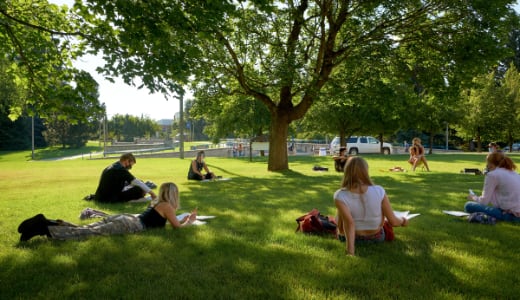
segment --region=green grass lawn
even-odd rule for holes
[[[494,226],[468,223],[462,219],[444,215],[441,210],[463,210],[468,188],[480,194],[484,177],[459,173],[462,168],[484,168],[485,154],[436,154],[428,156],[431,172],[388,172],[389,167],[399,166],[409,169],[405,155],[380,156],[367,154],[371,175],[376,183],[384,186],[395,210],[408,210],[422,215],[411,220],[408,228],[395,228],[396,240],[390,243],[356,246],[357,257],[344,256],[344,245],[333,239],[295,234],[296,218],[315,207],[325,214],[333,215],[335,211],[332,196],[340,184],[341,174],[334,171],[331,157],[290,156],[290,172],[267,172],[266,158],[242,159],[207,157],[207,163],[215,173],[233,180],[216,182],[188,182],[186,178],[190,158],[180,159],[138,158],[132,171],[135,176],[159,184],[165,181],[176,181],[181,191],[181,212],[198,207],[200,215],[217,215],[205,225],[175,230],[171,228],[146,231],[135,235],[97,237],[84,241],[50,241],[43,237],[36,237],[26,243],[19,243],[17,227],[22,220],[41,212],[49,218],[60,218],[80,224],[88,224],[78,218],[81,209],[91,207],[113,213],[140,213],[146,204],[98,204],[81,199],[86,195],[94,192],[102,169],[114,160],[99,160],[29,161],[30,152],[0,153],[0,234],[0,298],[5,299],[260,299],[476,299],[517,298],[520,280],[517,273],[520,260],[518,253],[520,225],[501,223]],[[329,172],[312,172],[313,165],[329,166]],[[520,166],[520,156],[511,156]]]

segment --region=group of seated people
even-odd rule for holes
[[[376,242],[383,242],[387,233],[385,229],[385,222],[392,227],[399,226],[406,226],[409,221],[405,218],[401,219],[395,216],[388,197],[381,186],[374,185],[368,174],[368,165],[364,159],[360,157],[345,155],[346,148],[340,148],[340,155],[333,158],[337,171],[343,172],[342,187],[333,194],[337,210],[338,239],[345,242],[345,250],[348,255],[355,255],[355,243]],[[516,171],[516,164],[501,151],[490,151],[486,158],[486,175],[481,196],[471,194],[467,196],[467,201],[464,207],[465,212],[472,214],[481,213],[500,221],[507,221],[520,222],[520,176]],[[421,163],[429,172],[429,168],[420,139],[415,138],[411,147],[409,161],[414,171]]]
[[[99,189],[96,193],[96,199],[107,199],[111,202],[120,202],[129,198],[131,194],[138,195],[150,194],[153,199],[147,209],[139,214],[121,214],[106,216],[103,220],[88,225],[80,226],[61,220],[49,220],[41,213],[19,224],[20,241],[26,241],[37,235],[45,235],[53,240],[80,239],[95,235],[121,234],[138,232],[151,228],[164,228],[167,222],[175,228],[189,225],[195,221],[197,214],[196,210],[179,220],[176,215],[179,204],[179,189],[173,182],[162,183],[157,196],[145,185],[136,182],[134,177],[128,171],[136,163],[132,154],[125,154],[116,162],[103,171]],[[346,157],[342,148],[342,156],[334,160],[343,165],[342,169],[343,175],[340,188],[334,194],[334,200],[337,212],[337,225],[338,240],[345,242],[345,251],[347,255],[355,255],[355,247],[357,243],[382,242],[388,239],[392,227],[409,225],[406,217],[396,217],[388,197],[383,186],[375,185],[370,177],[366,160],[359,156]],[[488,171],[485,178],[481,197],[471,194],[467,196],[468,201],[464,206],[464,210],[469,213],[482,213],[501,221],[509,221],[520,222],[520,176],[516,171],[516,164],[502,152],[493,152],[488,154],[486,160]],[[116,193],[116,188],[110,189],[101,185],[105,183],[104,176],[113,176],[123,178],[134,185],[129,189]],[[204,169],[203,152],[198,154],[189,171],[196,174],[198,180],[209,177],[195,172]],[[127,192],[135,187],[141,189],[141,193]],[[415,146],[421,144],[414,141]]]

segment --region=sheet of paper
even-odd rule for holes
[[[457,211],[443,210],[442,212],[449,215],[460,217],[465,216],[469,216],[470,214],[463,211]]]
[[[196,219],[199,220],[206,220],[215,218],[215,216],[197,216]]]
[[[232,179],[230,178],[217,178],[215,179],[204,179],[200,181],[202,182],[206,182],[221,181],[228,181]]]
[[[199,225],[203,225],[207,223],[206,222],[197,220],[196,220],[192,223],[190,224],[193,225],[197,225],[195,226]]]
[[[410,214],[409,211],[394,211],[394,214],[398,217],[403,217],[409,220],[419,215],[420,215],[420,213]]]
[[[201,222],[201,221],[215,218],[215,216],[199,216],[199,214],[196,218],[197,221],[191,224],[198,225],[206,224],[206,222]],[[189,213],[183,213],[176,216],[176,218],[180,221],[189,216],[191,214]],[[198,221],[199,224],[194,224]]]

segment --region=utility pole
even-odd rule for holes
[[[35,136],[34,129],[34,114],[31,118],[32,123],[31,126],[31,134],[32,146],[32,150],[31,159],[34,160],[35,156],[34,152],[35,150],[35,139],[34,134]]]
[[[107,134],[107,116],[106,111],[105,109],[103,120],[103,157],[106,157],[106,152]]]
[[[180,118],[179,123],[179,132],[180,136],[179,141],[180,145],[179,146],[180,156],[178,156],[182,159],[184,159],[184,126],[183,107],[183,101],[184,91],[183,89],[180,93],[179,97],[180,105],[179,114]]]

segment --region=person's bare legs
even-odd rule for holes
[[[420,158],[419,160],[417,157],[414,159],[413,168],[412,166],[412,171],[415,171],[416,168],[418,163],[420,162]]]
[[[421,160],[425,167],[428,172],[430,171],[426,158],[423,156],[422,155]]]

